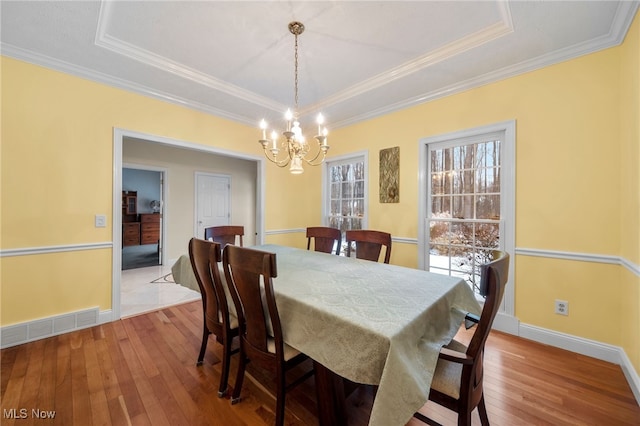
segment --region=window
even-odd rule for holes
[[[464,278],[476,293],[480,283],[480,265],[487,262],[491,250],[499,249],[514,254],[515,241],[515,121],[511,121],[429,138],[420,141],[419,208],[420,225],[418,238],[420,267],[429,271]],[[502,309],[505,314],[513,315],[514,285],[507,285]],[[509,276],[515,275],[511,261]]]
[[[366,153],[346,157],[327,161],[323,170],[325,185],[323,189],[324,219],[327,226],[338,228],[343,232],[352,229],[366,229],[366,214],[368,186],[367,177],[368,162]]]
[[[488,135],[480,142],[458,145],[451,147],[435,147],[429,150],[429,176],[430,186],[429,199],[431,207],[428,217],[429,233],[429,271],[463,277],[478,293],[480,281],[480,273],[479,266],[491,259],[490,254],[491,250],[500,248],[500,206],[501,138],[493,135]]]

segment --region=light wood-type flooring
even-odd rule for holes
[[[227,398],[217,398],[217,391],[220,369],[220,345],[210,338],[204,365],[196,366],[202,330],[201,301],[196,301],[170,307],[91,328],[1,350],[1,425],[151,425],[156,426],[233,425],[271,425],[274,421],[274,401],[268,376],[251,369],[252,377],[245,380],[242,402],[232,406]],[[491,425],[640,425],[640,409],[619,366],[493,331],[487,343],[485,358],[485,396]],[[286,423],[290,425],[317,425],[313,378],[287,394]],[[364,387],[355,391],[348,399],[350,425],[366,426],[373,397],[372,389]],[[445,425],[455,424],[455,415],[428,402],[421,410]],[[235,355],[231,370],[230,385],[235,382]],[[422,424],[413,418],[408,424],[414,426]],[[476,411],[473,418],[474,425],[480,424]],[[468,337],[468,332],[460,331],[461,339]]]

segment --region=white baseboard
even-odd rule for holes
[[[518,336],[531,340],[609,362],[620,365],[623,372],[631,388],[635,398],[640,406],[640,377],[623,348],[617,346],[606,344],[592,340],[578,337],[559,332],[520,323]]]
[[[624,375],[631,388],[636,400],[640,406],[640,377],[623,348],[617,346],[606,344],[600,342],[546,329],[532,325],[520,323],[517,318],[506,314],[498,313],[494,321],[493,327],[495,330],[518,336],[529,340],[567,350],[587,356],[620,365]]]
[[[101,311],[100,310],[98,324],[103,324],[111,322],[114,320],[113,316],[113,312],[110,308],[109,310]]]

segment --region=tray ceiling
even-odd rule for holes
[[[322,111],[332,128],[348,125],[403,108],[620,44],[637,10],[638,1],[377,1],[138,1],[2,1],[1,6],[1,54],[172,102],[254,126],[263,117],[271,121],[280,120],[285,109],[293,105],[293,37],[286,27],[291,20],[301,21],[307,29],[299,38],[299,100],[301,116]]]

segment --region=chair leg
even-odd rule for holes
[[[280,371],[279,377],[277,379],[276,404],[276,426],[283,426],[284,422],[285,410],[285,402],[286,388],[285,375],[284,371]]]
[[[204,325],[203,330],[203,334],[200,352],[198,357],[197,364],[195,365],[201,366],[203,362],[208,340],[209,335],[209,331],[206,326],[207,325]]]
[[[482,426],[489,426],[489,421],[486,408],[484,399],[484,395],[482,395],[478,405],[478,410],[480,417]]]
[[[231,399],[231,403],[232,405],[237,403],[241,401],[240,395],[243,382],[244,376],[247,360],[241,350],[240,354],[236,379],[233,392]]]
[[[458,412],[458,426],[471,426],[471,411],[467,409],[462,412]]]
[[[230,365],[231,349],[231,342],[227,341],[223,343],[223,350],[222,369],[218,397],[222,398],[226,395],[228,388],[228,381]]]

